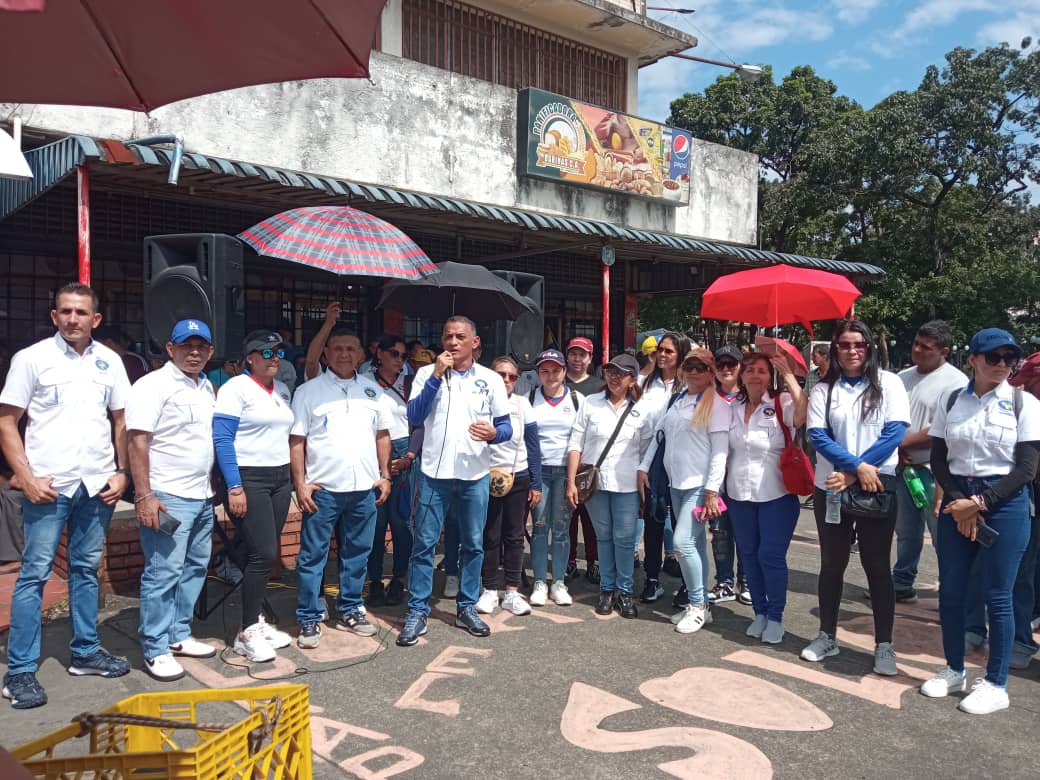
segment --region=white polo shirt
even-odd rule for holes
[[[694,426],[692,420],[701,395],[692,395],[684,391],[670,408],[658,410],[654,418],[652,439],[639,466],[639,470],[649,471],[659,445],[657,433],[662,431],[665,442],[664,466],[671,488],[685,490],[702,487],[718,491],[725,473],[727,448],[721,436],[715,438],[712,434],[724,434],[729,430],[731,413],[729,404],[709,388],[712,404],[712,412],[707,430]]]
[[[62,496],[73,497],[82,482],[91,497],[103,489],[116,469],[109,412],[123,409],[130,386],[122,360],[114,351],[92,340],[81,357],[58,333],[15,353],[0,398],[0,403],[26,410],[28,420],[24,450],[35,477],[52,477],[51,487]]]
[[[421,468],[423,473],[432,478],[474,481],[488,474],[490,469],[490,445],[485,441],[471,439],[468,428],[474,422],[483,421],[493,424],[494,419],[510,415],[511,409],[503,380],[498,374],[475,362],[466,372],[451,370],[449,376],[441,381],[431,411],[423,423],[425,429]],[[433,374],[433,364],[418,369],[410,398],[417,399]]]
[[[578,413],[584,402],[583,396],[565,385],[563,398],[555,404],[550,403],[544,396],[540,387],[534,391],[534,400],[529,421],[538,423],[539,441],[543,466],[565,466],[567,449],[572,428]]]
[[[131,387],[126,406],[126,429],[152,433],[149,449],[149,476],[151,490],[167,493],[186,499],[205,499],[213,496],[210,476],[214,458],[212,434],[212,420],[216,397],[212,385],[203,373],[197,383],[169,361],[160,369],[145,375]]]
[[[862,417],[862,396],[867,386],[865,378],[854,384],[839,379],[835,385],[831,400],[830,421],[835,441],[853,455],[859,456],[877,441],[885,424],[894,421],[910,423],[909,401],[903,382],[893,373],[883,370],[878,372],[883,396],[879,404],[865,421]],[[818,382],[811,391],[807,427],[827,429],[827,399],[828,383]],[[833,465],[817,452],[817,465],[814,485],[826,491],[826,477],[834,471]],[[898,464],[898,448],[885,461],[880,468],[882,474],[894,475]]]
[[[931,436],[947,440],[949,471],[955,475],[969,477],[1004,476],[1011,472],[1015,465],[1014,448],[1018,442],[1040,441],[1040,402],[1029,392],[1022,391],[1022,405],[1017,423],[1014,411],[1014,389],[1005,381],[980,398],[975,393],[971,384],[961,392],[948,414],[945,403],[936,410],[930,429]]]
[[[276,378],[271,393],[249,375],[243,374],[230,379],[220,388],[214,413],[238,418],[239,422],[234,441],[236,460],[239,467],[269,467],[282,466],[289,463],[289,432],[293,422],[293,413],[290,407],[290,394],[288,388]]]
[[[637,491],[636,475],[642,456],[650,442],[653,434],[653,414],[639,402],[635,404],[623,423],[616,439],[600,467],[599,482],[600,489],[612,492],[632,493]],[[610,438],[627,406],[627,400],[616,408],[606,397],[606,393],[597,393],[585,399],[581,405],[571,433],[568,450],[581,452],[581,464],[595,464]]]
[[[351,492],[369,490],[380,477],[375,435],[381,430],[389,430],[393,416],[390,403],[376,383],[357,373],[351,379],[342,379],[329,369],[323,374],[305,383],[297,389],[292,404],[294,419],[290,435],[306,437],[306,480],[332,492]]]
[[[392,385],[384,385],[382,378],[378,376],[377,371],[374,369],[366,376],[378,385],[390,404],[392,412],[392,420],[388,430],[392,440],[396,440],[409,437],[410,429],[407,414],[407,400],[408,394],[405,389],[406,374],[402,371]]]
[[[509,398],[509,402],[512,407],[510,414],[510,420],[512,428],[512,437],[508,440],[490,447],[491,458],[490,465],[496,468],[510,469],[514,473],[519,473],[528,469],[528,458],[526,446],[524,439],[524,424],[531,422],[531,406],[525,397],[520,396],[514,393]]]
[[[785,487],[779,461],[786,444],[782,424],[786,426],[793,439],[794,402],[790,394],[785,392],[780,395],[783,421],[778,420],[773,397],[768,393],[764,394],[761,402],[745,424],[746,401],[740,400],[734,401],[731,407],[732,417],[729,429],[729,454],[727,462],[726,493],[728,497],[740,501],[766,502],[780,498],[789,492]]]

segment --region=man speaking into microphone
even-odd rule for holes
[[[490,445],[511,439],[512,433],[506,388],[500,376],[474,361],[474,350],[478,343],[475,324],[465,316],[452,316],[446,321],[442,335],[443,351],[433,364],[418,369],[407,410],[411,424],[425,427],[418,500],[414,522],[415,538],[409,565],[410,598],[405,622],[397,640],[398,646],[413,646],[427,630],[434,565],[434,551],[442,530],[446,512],[454,505],[460,530],[460,588],[457,600],[456,624],[474,636],[487,637],[491,631],[476,612],[475,605],[480,592],[483,557],[483,535],[489,497]]]

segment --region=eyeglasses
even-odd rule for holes
[[[514,382],[519,379],[519,375],[511,372],[497,371],[496,373],[505,380]]]
[[[984,355],[985,362],[990,366],[998,366],[1002,361],[1006,367],[1014,367],[1018,361],[1018,355],[1013,352],[986,352]]]
[[[735,368],[739,365],[738,362],[729,360],[725,360],[721,361],[717,361],[715,366],[719,369],[723,369],[726,370]]]
[[[851,351],[864,352],[868,349],[868,345],[866,341],[857,341],[853,342],[849,341],[839,341],[837,344],[838,349],[842,351],[851,352]]]
[[[269,360],[275,357],[282,359],[286,356],[285,350],[281,348],[277,349],[266,348],[258,351],[262,358],[266,360]]]
[[[394,349],[381,350],[395,359],[401,359],[405,357],[407,353]]]
[[[701,363],[688,363],[683,365],[683,370],[688,372],[703,373],[709,370],[705,364]]]

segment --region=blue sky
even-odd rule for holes
[[[648,5],[697,9],[691,16],[659,11],[649,12],[654,18],[697,36],[700,45],[689,53],[713,59],[771,65],[778,81],[796,65],[807,64],[837,85],[839,91],[869,108],[895,90],[916,88],[928,64],[942,64],[945,53],[957,46],[981,49],[1005,40],[1017,47],[1024,35],[1040,38],[1040,0],[798,0],[754,2],[747,0],[648,0]],[[686,91],[700,91],[724,72],[719,67],[668,58],[640,71],[639,115],[658,120],[667,119],[669,102]]]

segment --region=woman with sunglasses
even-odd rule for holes
[[[840,322],[831,341],[828,372],[812,389],[808,419],[809,437],[819,456],[815,476],[814,510],[820,544],[821,568],[818,583],[820,634],[800,654],[805,661],[817,662],[840,653],[835,640],[839,607],[854,533],[859,545],[859,556],[871,591],[875,638],[874,673],[891,677],[898,673],[892,641],[895,605],[895,596],[891,568],[891,550],[895,524],[895,487],[898,447],[910,423],[909,399],[903,384],[896,374],[880,369],[870,327],[858,320]],[[839,522],[827,522],[827,497],[854,487],[866,493],[888,493],[889,514],[858,523],[842,508]]]
[[[512,435],[509,440],[490,446],[490,463],[493,482],[496,471],[503,470],[512,476],[512,484],[507,493],[501,496],[491,495],[488,503],[487,518],[483,537],[484,555],[482,571],[483,591],[476,604],[477,612],[491,615],[499,605],[499,562],[504,567],[505,591],[501,601],[501,608],[517,616],[529,614],[532,608],[519,591],[522,577],[526,520],[529,508],[537,507],[542,495],[541,460],[537,424],[532,419],[532,409],[527,399],[513,393],[520,376],[518,364],[509,356],[500,356],[493,361],[491,369],[502,377],[509,399]]]
[[[281,337],[277,333],[260,330],[249,333],[243,345],[245,373],[227,380],[218,397],[213,418],[213,435],[216,458],[228,489],[227,507],[247,555],[242,582],[242,630],[235,636],[234,651],[252,662],[272,661],[276,656],[275,650],[290,645],[291,637],[267,624],[262,613],[264,595],[279,548],[280,535],[286,519],[292,490],[289,456],[289,433],[294,420],[287,386],[275,379],[285,352]]]
[[[785,487],[780,461],[786,442],[783,425],[793,432],[805,423],[809,400],[787,363],[779,358],[772,362],[764,353],[751,353],[743,357],[740,373],[740,393],[732,404],[727,464],[726,495],[737,543],[742,552],[755,616],[745,634],[769,644],[780,644],[784,636],[783,617],[788,583],[787,553],[799,516],[799,499]],[[778,373],[787,392],[776,392]]]
[[[410,429],[407,414],[407,404],[412,378],[404,373],[406,350],[403,338],[385,333],[377,342],[371,376],[381,388],[393,411],[393,424],[389,430],[391,441],[391,494],[387,501],[378,506],[372,550],[368,562],[369,591],[368,602],[370,606],[401,604],[404,598],[404,584],[413,543],[409,519],[401,511],[401,492],[408,489],[410,471],[418,455],[409,448]],[[392,576],[388,587],[384,588],[382,579],[385,551],[385,537],[388,524],[391,531],[393,550]]]
[[[694,633],[712,621],[707,596],[708,564],[705,522],[719,515],[718,492],[724,477],[730,415],[729,406],[716,393],[714,387],[714,358],[708,349],[694,349],[686,355],[682,368],[685,379],[685,388],[667,410],[658,416],[653,437],[641,463],[637,478],[640,489],[645,492],[649,487],[649,469],[658,448],[664,446],[663,464],[669,480],[675,527],[673,537],[684,582],[688,591],[688,603],[671,619],[678,633]]]
[[[931,466],[944,495],[937,527],[937,550],[940,574],[940,616],[946,667],[920,687],[923,695],[936,698],[966,690],[965,653],[965,598],[970,571],[977,556],[982,558],[980,572],[990,624],[990,644],[986,675],[975,682],[971,693],[960,702],[959,709],[971,714],[988,714],[1009,707],[1006,685],[1014,637],[1012,590],[1030,534],[1030,506],[1028,486],[1035,476],[1040,458],[1040,401],[1007,382],[1022,353],[1011,334],[995,327],[977,332],[971,339],[968,362],[974,374],[970,384],[937,409],[930,430],[932,438]]]
[[[638,382],[639,365],[634,357],[623,353],[612,359],[604,368],[605,392],[587,397],[582,403],[570,436],[567,457],[567,499],[572,508],[579,504],[579,496],[575,480],[580,464],[596,464],[605,451],[599,470],[599,487],[586,503],[596,534],[600,565],[600,595],[596,608],[598,614],[607,615],[617,608],[623,618],[637,618],[637,611],[633,598],[634,547],[636,520],[639,513],[639,494],[635,477],[638,465],[652,435],[652,421],[639,402],[642,395]],[[607,444],[616,430],[618,435],[608,450]]]

